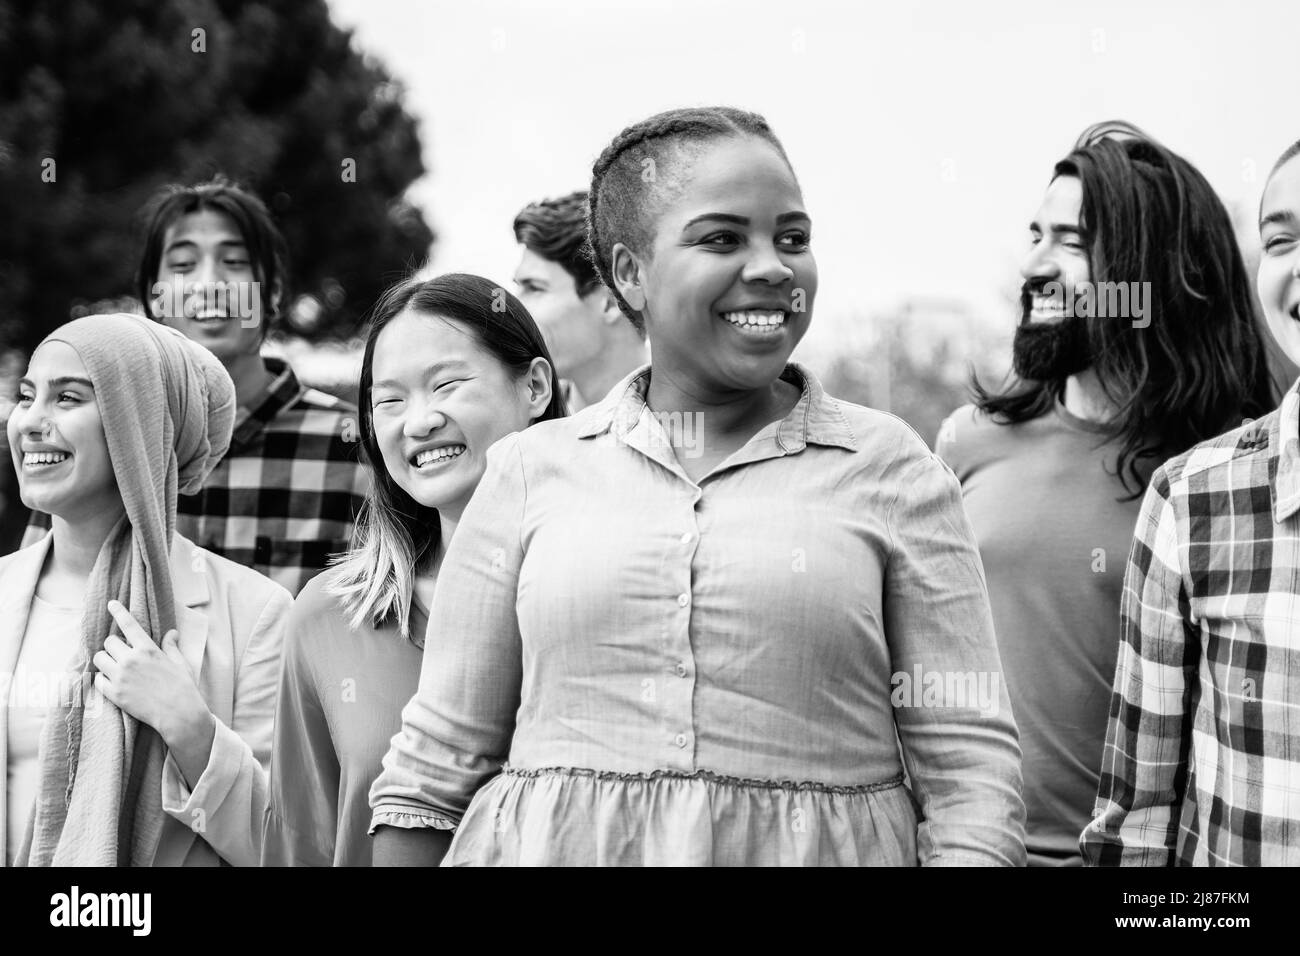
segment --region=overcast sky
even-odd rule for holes
[[[1296,0],[1123,0],[1063,4],[1044,0],[931,0],[887,5],[809,0],[654,0],[514,0],[331,0],[335,19],[408,87],[408,109],[421,120],[429,176],[411,192],[439,233],[433,265],[437,271],[467,270],[507,282],[518,258],[509,224],[526,201],[587,186],[592,159],[623,126],[659,110],[684,105],[728,104],[764,113],[783,140],[804,188],[821,275],[817,316],[840,319],[917,296],[952,297],[1001,322],[1034,211],[1053,167],[1087,124],[1112,117],[1133,121],[1197,164],[1227,201],[1255,204],[1270,164],[1299,135],[1300,2]]]

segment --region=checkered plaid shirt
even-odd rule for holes
[[[295,594],[325,567],[329,555],[348,549],[355,518],[368,489],[369,477],[359,458],[358,419],[355,407],[321,391],[302,386],[286,362],[268,357],[265,363],[274,378],[263,398],[251,410],[239,409],[230,448],[197,495],[178,497],[177,531],[201,547],[263,573]],[[48,515],[34,515],[23,542],[24,546],[39,537],[49,526]]]
[[[1121,642],[1094,818],[1081,835],[1081,848],[1086,862],[1105,865],[1300,865],[1300,382],[1296,382],[1277,411],[1171,459],[1155,473],[1143,503],[1126,573],[1121,614]]]

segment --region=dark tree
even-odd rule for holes
[[[380,66],[351,47],[351,35],[332,24],[324,0],[127,0],[0,0],[0,343],[28,352],[45,334],[94,301],[128,294],[139,241],[139,209],[160,184],[202,180],[219,171],[253,189],[267,201],[290,242],[293,294],[312,296],[321,307],[292,313],[309,321],[289,330],[315,338],[353,333],[382,289],[399,274],[424,262],[434,236],[420,213],[402,198],[407,187],[424,173],[416,121],[403,109],[403,89]]]

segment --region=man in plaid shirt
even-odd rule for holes
[[[230,449],[197,495],[178,500],[177,531],[201,547],[259,571],[295,593],[325,567],[330,555],[348,549],[352,528],[368,488],[368,476],[359,459],[357,409],[340,399],[301,385],[288,364],[259,354],[268,327],[277,318],[287,285],[285,243],[264,205],[256,197],[223,179],[193,186],[168,188],[156,198],[149,215],[142,258],[136,275],[137,293],[151,315],[213,351],[234,380],[239,408]],[[49,516],[35,514],[22,544],[29,544],[49,528]]]
[[[1155,473],[1143,503],[1125,577],[1121,618],[1122,636],[1094,819],[1082,833],[1081,846],[1086,862],[1105,865],[1300,865],[1300,380],[1274,412],[1169,460]],[[1257,286],[1270,330],[1291,359],[1300,363],[1300,145],[1284,154],[1266,186],[1261,212],[1262,255]]]
[[[230,450],[210,475],[199,494],[178,499],[177,530],[194,543],[266,575],[295,594],[325,566],[330,555],[348,550],[354,520],[367,491],[367,475],[357,462],[356,411],[351,405],[323,392],[302,386],[287,363],[268,357],[263,362],[274,378],[254,407],[239,410]]]

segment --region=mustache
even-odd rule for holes
[[[1039,279],[1035,278],[1024,282],[1021,287],[1020,296],[1022,302],[1027,302],[1031,300],[1033,296],[1043,294],[1048,285],[1054,283],[1060,286],[1064,287],[1065,283],[1058,279]]]

